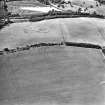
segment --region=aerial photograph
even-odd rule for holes
[[[0,0],[0,105],[105,105],[105,0]]]

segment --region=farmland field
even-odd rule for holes
[[[0,49],[7,48],[5,47],[11,48],[15,48],[19,46],[24,46],[28,44],[38,43],[43,42],[60,42],[66,40],[64,41],[75,42],[79,42],[88,43],[97,44],[103,46],[105,45],[105,23],[104,25],[105,20],[104,19],[86,18],[67,18],[65,19],[56,19],[46,20],[38,22],[32,22],[14,23],[12,24],[3,28],[0,32]]]
[[[29,51],[24,51],[24,52],[1,56],[0,57],[0,85],[0,99],[1,105],[37,105],[37,104],[41,105],[45,104],[52,105],[69,105],[102,105],[104,104],[105,91],[104,90],[104,84],[102,84],[105,78],[105,66],[104,64],[105,62],[102,55],[101,50],[89,49],[74,47],[66,47],[62,46],[62,47],[57,46],[55,47],[32,49]]]
[[[104,105],[105,103],[105,60],[101,50],[94,49],[90,48],[84,48],[67,46],[63,45],[64,46],[46,46],[38,48],[33,48],[29,50],[25,51],[17,52],[12,54],[0,55],[0,105]],[[104,46],[105,42],[104,38],[105,38],[104,34],[105,32],[104,28],[105,26],[104,22],[105,20],[92,18],[69,18],[67,19],[58,19],[46,20],[38,22],[32,22],[14,23],[4,27],[0,32],[0,48],[1,50],[7,47],[11,49],[12,48],[20,47],[21,46],[30,45],[34,43],[47,42],[59,42],[63,41],[74,42],[81,42],[86,43],[88,42],[93,44],[95,43]]]
[[[100,47],[100,49],[82,47],[70,46],[66,46],[65,42],[81,43],[97,45],[105,48],[105,19],[81,17],[78,18],[66,18],[52,19],[34,22],[20,22],[22,20],[18,19],[16,21],[20,21],[16,23],[15,22],[7,25],[0,29],[0,105],[105,105],[105,55]],[[46,5],[41,3],[36,0],[19,0],[15,1],[11,1],[7,2],[8,10],[11,14],[21,16],[19,17],[30,16],[28,17],[34,16],[42,12],[36,11],[36,9],[42,8],[46,8]],[[72,6],[69,5],[67,8],[65,4],[65,9],[78,10],[79,6],[83,9],[87,8],[87,12],[93,13],[94,9],[98,14],[105,15],[105,5],[100,5],[96,6],[96,1],[92,0],[71,0]],[[64,43],[60,45],[58,44],[54,46],[48,46],[30,47],[29,49],[20,51],[17,49],[28,47],[39,43],[43,43],[47,45],[53,43],[60,43],[62,42]],[[5,51],[10,48],[12,50]],[[83,6],[83,1],[86,3]],[[90,8],[91,5],[94,8]],[[27,9],[21,9],[25,7]],[[14,50],[14,52],[8,52]]]

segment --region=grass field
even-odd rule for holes
[[[41,7],[45,7],[45,5],[40,3],[36,0],[23,0],[21,1],[15,1],[9,2],[7,3],[9,12],[11,12],[13,14],[19,14],[20,16],[33,14],[40,13],[37,11],[31,11],[19,9],[22,7],[37,7],[37,6]]]
[[[104,103],[104,85],[100,82],[104,81],[105,75],[105,66],[104,64],[105,62],[103,58],[102,54],[99,50],[89,49],[74,47],[65,47],[61,46],[63,47],[52,47],[33,49],[30,51],[25,51],[20,53],[12,54],[5,56],[0,56],[0,99],[1,105],[37,105],[38,102],[41,105],[45,104],[52,105],[103,105]]]

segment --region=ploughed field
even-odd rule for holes
[[[0,55],[0,105],[104,105],[105,103],[105,59],[100,49],[87,48],[61,45],[62,46],[56,45],[58,46],[44,46],[36,48],[32,48],[28,50]],[[10,25],[3,28],[0,32],[0,49],[8,48],[10,49],[42,42],[49,43],[53,42],[57,43],[62,42],[67,42],[90,43],[99,45],[104,46],[105,42],[104,37],[104,26],[105,28],[104,22],[105,20],[100,19],[88,18],[71,18],[69,19],[55,19],[42,21],[38,22],[34,22],[14,23]]]

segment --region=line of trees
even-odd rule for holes
[[[63,0],[39,0],[38,1],[44,4],[47,4],[48,6],[49,2],[50,1],[53,3],[59,3]]]
[[[97,1],[102,4],[105,4],[105,0],[94,0]]]

